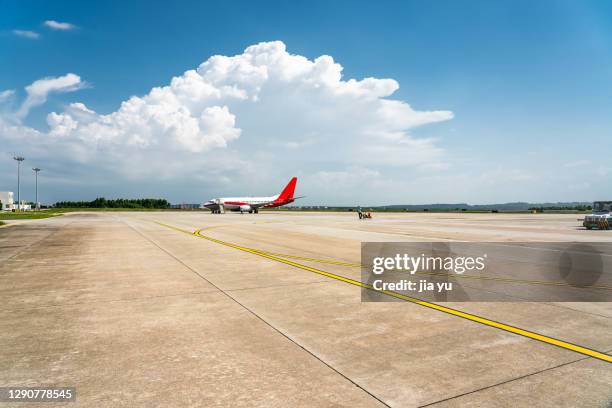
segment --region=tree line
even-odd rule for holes
[[[132,208],[136,209],[140,208],[151,209],[164,209],[170,207],[170,203],[165,199],[153,198],[131,199],[126,199],[122,198],[116,199],[106,199],[103,197],[99,197],[92,201],[61,201],[54,204],[54,207],[59,208]]]

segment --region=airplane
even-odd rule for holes
[[[258,213],[259,208],[266,208],[279,207],[294,202],[295,200],[304,197],[294,197],[294,193],[297,181],[297,177],[293,177],[282,191],[281,193],[275,196],[265,197],[231,197],[219,198],[210,200],[203,204],[203,207],[208,208],[214,214],[221,214],[228,210],[243,213]]]

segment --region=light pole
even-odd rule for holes
[[[21,209],[20,202],[20,166],[21,162],[25,160],[25,158],[21,156],[15,156],[13,157],[18,163],[18,189],[17,193],[18,200],[17,207],[19,211]]]
[[[35,193],[36,200],[35,202],[36,210],[40,209],[39,208],[38,195],[38,174],[41,169],[37,167],[36,167],[32,169],[35,173]]]

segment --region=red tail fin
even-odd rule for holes
[[[294,193],[297,181],[297,177],[293,177],[280,194],[276,200],[280,202],[293,200],[294,196]]]

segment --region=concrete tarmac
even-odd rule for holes
[[[584,231],[576,215],[528,214],[374,214],[374,219],[360,221],[353,213],[275,213],[214,215],[202,212],[91,212],[21,223],[0,229],[0,386],[75,386],[78,400],[68,406],[249,406],[334,406],[453,407],[457,406],[604,407],[612,403],[612,365],[607,361],[408,302],[361,303],[360,287],[191,234],[195,231],[220,242],[293,257],[283,260],[359,281],[359,269],[345,264],[359,264],[361,241],[569,241],[612,242],[612,231]],[[468,302],[445,305],[467,313],[608,354],[612,351],[612,303]]]

